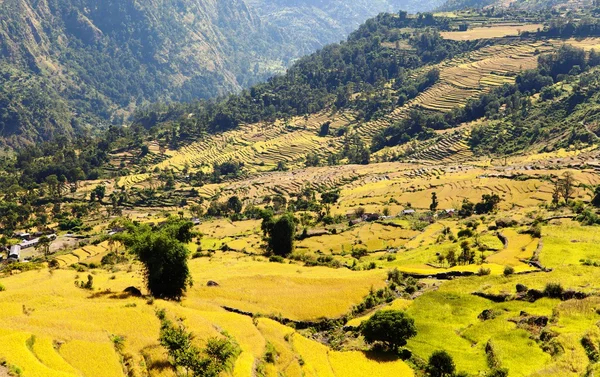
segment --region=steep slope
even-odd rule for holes
[[[266,0],[247,0],[250,5],[255,8],[262,19],[271,24],[278,26],[287,37],[292,39],[299,50],[303,54],[309,53],[330,43],[338,41],[353,31],[367,19],[383,12],[397,13],[400,9],[413,13],[429,11],[441,4],[443,0],[428,0],[424,1],[408,0],[376,0],[372,1],[362,0],[351,1],[335,0],[278,0],[274,1]]]
[[[100,3],[89,0],[8,0],[0,3],[0,61],[11,68],[31,74],[48,81],[39,89],[48,97],[56,92],[71,105],[62,114],[65,119],[79,118],[78,114],[91,114],[120,124],[120,119],[115,110],[128,108],[147,101],[172,100],[186,101],[196,98],[208,98],[237,90],[269,75],[279,65],[277,57],[283,54],[270,32],[241,0],[209,1],[201,0],[174,0],[137,2],[109,0]],[[2,137],[15,133],[28,140],[34,132],[30,124],[2,119]],[[70,131],[61,120],[53,119],[59,129],[66,133]],[[52,136],[52,132],[37,132],[42,139]]]

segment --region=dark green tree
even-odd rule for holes
[[[437,194],[434,191],[431,196],[431,200],[430,209],[433,213],[434,212],[437,210],[439,202],[438,204]]]
[[[374,315],[361,325],[361,333],[367,343],[371,344],[376,342],[380,342],[393,352],[397,352],[399,348],[404,346],[409,338],[416,336],[417,332],[414,324],[414,320],[408,316],[405,312],[396,310],[377,311]]]
[[[287,257],[293,250],[293,246],[296,226],[292,214],[285,214],[275,221],[269,224],[270,219],[263,220],[264,223],[266,220],[265,229],[267,229],[268,245],[269,250],[276,255]]]
[[[106,192],[106,187],[103,185],[98,185],[93,189],[92,193],[93,193],[95,198],[99,201],[101,202],[105,196]]]
[[[243,208],[243,204],[241,200],[236,196],[233,196],[228,199],[227,205],[228,209],[234,212],[235,213],[241,213],[241,212]]]
[[[152,295],[158,298],[173,299],[180,299],[188,287],[192,285],[192,280],[187,263],[189,251],[184,245],[192,239],[190,222],[181,222],[171,221],[162,228],[157,230],[143,224],[136,225],[132,223],[125,223],[128,232],[116,235],[115,239],[121,241],[144,265],[146,282],[148,289]]]

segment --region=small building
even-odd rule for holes
[[[201,224],[201,220],[198,218],[192,218],[191,221],[194,225],[199,225]]]
[[[39,242],[39,238],[35,238],[35,239],[23,241],[17,246],[20,246],[21,249],[26,249],[31,247],[35,247]]]
[[[29,240],[31,236],[31,234],[26,232],[21,232],[23,233],[16,233],[15,236],[23,240]]]
[[[402,215],[412,215],[416,213],[417,212],[413,209],[406,209],[402,211]]]
[[[15,245],[11,246],[8,257],[8,261],[12,261],[17,262],[20,260],[21,254],[21,246],[19,245]]]

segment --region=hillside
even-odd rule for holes
[[[48,140],[59,135],[71,136],[85,129],[95,129],[107,124],[122,125],[136,107],[148,103],[208,99],[238,91],[282,71],[297,58],[335,40],[339,40],[375,12],[393,9],[396,4],[379,4],[375,7],[354,3],[343,6],[331,4],[327,9],[327,20],[316,26],[306,21],[313,17],[312,10],[306,14],[306,4],[292,4],[284,10],[285,20],[258,4],[247,5],[243,0],[209,1],[191,0],[141,3],[111,1],[99,3],[82,0],[49,0],[34,2],[27,0],[8,0],[0,3],[0,16],[4,21],[0,26],[0,70],[3,82],[8,84],[0,92],[3,103],[3,115],[0,119],[0,137],[4,143],[15,146],[32,141]],[[432,7],[426,5],[412,6],[410,10],[424,10]]]
[[[49,139],[54,133],[72,134],[71,124],[121,123],[128,110],[147,101],[172,100],[186,101],[196,98],[208,98],[234,91],[270,74],[279,64],[279,57],[284,54],[269,32],[242,1],[234,1],[131,2],[110,1],[99,4],[95,2],[56,0],[33,2],[25,0],[8,0],[0,3],[0,15],[3,20],[0,30],[0,56],[4,70],[21,71],[19,75],[34,76],[33,85],[40,85],[46,97],[66,102],[66,109],[62,109],[58,117],[47,114],[41,118],[25,113],[12,116],[25,116],[28,120],[4,120],[2,137],[13,137],[15,141],[31,139]],[[11,101],[8,109],[30,102],[37,103],[27,108],[40,107],[41,113],[50,105],[30,99],[35,93],[24,85],[17,89],[24,92],[20,97],[3,88],[2,94]],[[11,74],[2,74],[7,81],[18,80]]]
[[[286,73],[236,94],[212,101],[160,104],[138,108],[129,127],[111,127],[103,133],[31,145],[0,161],[0,248],[22,245],[20,252],[0,253],[0,371],[24,377],[173,377],[181,375],[232,377],[440,377],[491,377],[594,376],[600,372],[600,286],[599,282],[600,170],[600,22],[585,16],[569,24],[536,13],[504,11],[490,14],[469,11],[435,15],[382,14],[368,21],[343,41],[298,60]],[[22,82],[30,82],[25,73],[8,71]]]

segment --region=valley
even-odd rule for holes
[[[600,223],[600,122],[600,40],[598,23],[587,18],[595,10],[581,7],[570,25],[544,21],[544,14],[514,9],[458,11],[433,15],[382,14],[368,21],[343,42],[298,60],[285,74],[220,100],[150,105],[136,111],[127,127],[111,127],[101,134],[57,139],[22,148],[0,159],[0,256],[0,376],[45,377],[200,376],[329,377],[390,376],[593,376],[600,372],[600,304],[598,227]],[[22,254],[14,246],[36,234],[40,244]],[[58,238],[40,241],[53,231]]]

